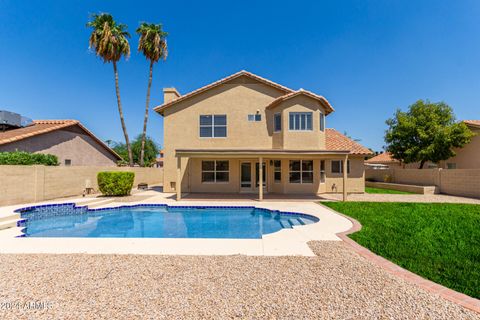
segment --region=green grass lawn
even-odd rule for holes
[[[403,191],[394,190],[379,188],[369,187],[365,187],[365,192],[369,194],[414,194],[414,193]]]
[[[476,298],[480,298],[480,205],[456,204],[399,203],[345,202],[326,202],[321,204],[354,218],[362,224],[362,230],[348,236],[353,240],[377,254],[419,275],[457,291],[461,292]]]

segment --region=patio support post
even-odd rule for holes
[[[263,157],[259,157],[259,179],[258,183],[259,193],[259,200],[262,201],[263,199]]]
[[[343,201],[347,201],[347,183],[348,165],[348,154],[346,154],[343,163]]]
[[[181,180],[182,176],[181,171],[181,157],[177,156],[177,173],[176,186],[175,184],[176,190],[176,199],[177,201],[181,200]]]

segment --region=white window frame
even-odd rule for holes
[[[229,160],[202,160],[201,167],[201,183],[204,184],[228,184],[230,181],[230,173],[229,175],[230,164]],[[217,161],[226,161],[228,164],[228,170],[217,170]],[[226,181],[221,181],[217,182],[217,172],[220,173],[227,173],[228,175],[228,180]],[[206,173],[213,173],[214,179],[213,181],[203,181],[203,175],[204,171]],[[213,170],[203,170],[203,162],[212,162],[214,163],[213,168]]]
[[[274,132],[280,132],[282,129],[282,117],[281,113],[275,113],[273,119],[273,124]],[[280,127],[278,130],[276,127],[276,120],[278,116],[280,119]]]
[[[320,120],[319,127],[320,131],[324,132],[325,130],[325,114],[321,112],[320,113]]]
[[[320,160],[320,183],[325,183],[326,181],[326,161],[324,160]]]
[[[343,174],[343,160],[332,160],[331,163],[331,173],[334,174]],[[334,172],[333,169],[333,162],[340,162],[340,172]],[[350,160],[347,160],[347,174],[350,174]]]
[[[255,114],[248,114],[247,117],[247,121],[252,122],[260,122],[262,117],[263,116],[259,113]]]
[[[281,160],[273,160],[274,172],[274,183],[281,183],[282,178],[281,175],[281,166],[282,168]],[[277,180],[275,174],[276,173],[280,173],[280,180]],[[275,164],[277,161],[280,162],[280,166],[279,167],[275,166]]]
[[[313,184],[314,180],[314,161],[312,160],[289,160],[289,178],[288,182],[291,184]],[[291,173],[296,173],[296,172],[300,173],[300,181],[299,183],[293,182],[290,181],[290,177]],[[310,182],[303,182],[303,172],[311,172],[312,174],[312,181]],[[290,163],[294,161],[299,161],[300,163],[300,165],[299,170],[291,170],[290,167]],[[312,163],[312,170],[303,170],[303,162],[305,161],[311,161]]]
[[[227,138],[228,134],[228,130],[227,126],[228,124],[227,119],[227,115],[225,114],[220,114],[216,115],[210,114],[203,114],[199,116],[199,137],[203,139],[217,138]],[[208,125],[202,125],[201,122],[201,117],[203,116],[211,116],[212,118],[212,123]],[[217,128],[221,127],[225,127],[225,136],[215,136],[215,130],[216,126]],[[201,129],[203,128],[207,128],[210,127],[212,131],[212,135],[210,136],[201,136]],[[215,125],[215,117],[219,117],[221,116],[225,116],[225,125]]]
[[[447,163],[447,169],[453,170],[457,168],[456,163]]]
[[[289,131],[313,131],[313,112],[289,112]],[[305,123],[305,127],[303,129],[302,126],[302,119],[304,119]],[[310,116],[310,128],[308,128],[308,116]],[[295,128],[297,124],[298,121],[298,129]],[[293,124],[292,121],[292,115],[293,117]],[[298,120],[297,118],[298,115]]]

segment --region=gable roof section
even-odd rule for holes
[[[272,87],[276,88],[287,93],[295,92],[291,89],[269,80],[244,70],[243,70],[236,73],[212,83],[183,95],[178,98],[171,101],[158,106],[153,109],[162,115],[165,109],[177,103],[214,88],[227,82],[242,76],[246,76],[253,79]]]
[[[28,126],[16,129],[12,129],[4,132],[0,132],[0,145],[3,145],[18,141],[32,137],[44,134],[76,125],[84,131],[93,139],[103,147],[117,158],[120,159],[122,158],[113,150],[106,145],[103,141],[98,138],[77,120],[34,120],[32,124]]]
[[[318,101],[326,108],[327,114],[328,114],[334,111],[333,107],[330,104],[327,99],[322,96],[318,95],[306,90],[302,89],[295,91],[287,94],[276,99],[268,106],[267,105],[267,109],[272,108],[276,106],[280,103],[295,97],[299,95],[304,95]]]
[[[342,134],[336,130],[331,128],[326,128],[326,149],[330,151],[343,151],[348,150],[352,154],[367,155],[373,153],[369,149],[363,146]]]
[[[479,127],[480,129],[480,120],[465,120],[463,121],[466,125],[474,127]]]
[[[365,161],[367,163],[371,163],[373,164],[378,163],[382,164],[387,163],[400,163],[400,161],[392,158],[390,153],[388,152],[384,152]]]

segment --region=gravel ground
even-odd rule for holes
[[[318,257],[257,257],[235,256],[211,257],[197,256],[73,255],[0,255],[0,271],[2,278],[0,285],[0,302],[15,302],[42,301],[51,303],[51,308],[42,310],[0,310],[0,319],[39,318],[76,319],[111,318],[131,319],[238,318],[277,319],[281,318],[300,319],[480,319],[479,315],[394,277],[369,262],[352,251],[342,242],[315,242],[310,244]]]
[[[416,194],[369,194],[366,193],[362,194],[348,194],[348,201],[357,201],[380,202],[415,202],[438,203],[459,203],[476,204],[480,204],[480,199],[453,196],[441,194],[428,195]],[[341,200],[343,195],[339,194],[323,194],[322,197],[325,200]]]

